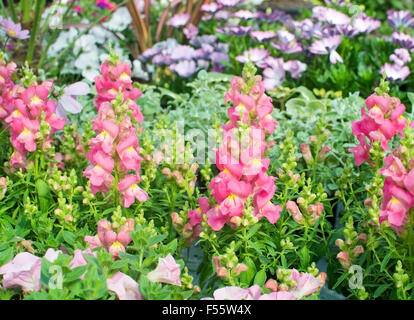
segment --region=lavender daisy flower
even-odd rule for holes
[[[292,78],[297,79],[301,77],[302,72],[306,71],[307,65],[303,63],[298,60],[291,60],[286,62],[283,65],[284,70],[289,72],[290,73]]]
[[[207,3],[209,4],[204,4],[201,6],[201,10],[204,12],[212,14],[216,13],[216,12],[222,8],[222,6],[216,3]]]
[[[258,18],[258,19],[270,22],[280,22],[284,23],[292,18],[291,17],[291,16],[287,14],[282,11],[277,10],[273,10],[270,14],[263,13],[259,13]]]
[[[381,68],[380,73],[382,74],[385,72],[387,78],[393,81],[401,80],[402,81],[406,79],[409,75],[410,73],[410,69],[406,66],[401,66],[397,64],[393,64],[385,63],[383,67]]]
[[[153,57],[152,62],[155,65],[160,66],[164,66],[172,64],[174,61],[169,55],[159,54],[158,54]]]
[[[255,19],[258,17],[258,14],[254,12],[252,12],[248,10],[239,10],[233,14],[233,18],[234,17],[244,20],[248,20]]]
[[[264,87],[267,91],[272,90],[279,86],[284,82],[286,74],[284,67],[284,63],[283,58],[278,58],[268,57],[266,60],[267,67],[263,70],[263,81]]]
[[[259,67],[262,68],[266,67],[266,64],[265,59],[269,56],[269,52],[265,49],[253,48],[254,49],[247,50],[244,52],[242,56],[238,56],[237,55],[236,60],[242,63],[246,63],[250,61],[255,64]]]
[[[175,28],[181,27],[187,24],[190,19],[190,15],[187,13],[182,13],[180,14],[175,14],[172,18],[171,17],[167,23],[168,26],[171,26]]]
[[[337,24],[336,29],[340,35],[342,35],[348,38],[353,38],[356,36],[361,33],[361,32],[352,26],[351,24],[346,24],[348,25],[338,25]]]
[[[290,54],[299,53],[303,51],[301,44],[299,44],[296,40],[292,40],[294,41],[288,42],[278,41],[270,44],[273,46],[273,47],[286,54]]]
[[[196,55],[196,51],[193,47],[186,45],[181,45],[173,49],[172,50],[170,56],[171,59],[175,61],[184,60],[189,60],[193,59]]]
[[[392,35],[392,40],[396,43],[405,48],[410,49],[414,49],[414,37],[412,37],[409,35],[403,32],[397,33],[399,32],[393,32]]]
[[[305,19],[302,21],[291,21],[287,24],[298,30],[302,37],[308,40],[312,38],[313,37],[319,38],[323,38],[324,31],[324,27],[320,22],[316,23],[315,23],[310,19]]]
[[[195,37],[198,33],[198,28],[192,24],[191,24],[186,27],[185,26],[184,31],[183,29],[184,34],[188,40],[191,40],[195,38]]]
[[[277,36],[277,34],[272,31],[253,31],[249,33],[253,39],[261,43],[266,42],[270,40],[275,39]]]
[[[343,24],[349,24],[350,22],[350,18],[346,15],[345,14],[334,9],[321,6],[317,6],[312,9],[313,17],[319,20],[320,21],[326,22],[330,24],[336,25]]]
[[[337,35],[338,36],[334,36],[327,38],[326,38],[319,40],[313,42],[310,48],[310,52],[314,54],[325,55],[329,54],[330,62],[335,65],[338,61],[342,63],[344,61],[336,51],[337,46],[338,47],[342,40],[341,36]]]
[[[404,48],[399,48],[393,51],[395,53],[390,56],[390,60],[394,62],[396,64],[402,66],[407,63],[410,62],[411,62],[411,58],[410,54],[408,50]]]
[[[30,37],[29,32],[28,30],[22,30],[21,25],[20,23],[16,24],[10,19],[3,19],[1,22],[1,27],[2,25],[3,29],[9,37],[24,40],[22,39],[27,39]]]
[[[214,18],[217,20],[224,20],[222,21],[226,20],[230,19],[230,18],[232,14],[230,11],[226,10],[223,10],[223,9],[215,13]]]
[[[245,0],[217,0],[217,3],[222,6],[227,7],[233,7],[238,5],[242,3]]]
[[[193,60],[184,60],[176,64],[172,64],[170,67],[171,70],[177,73],[180,77],[187,78],[194,74],[197,70],[197,66]]]
[[[410,27],[414,27],[414,19],[411,15],[409,10],[404,10],[398,11],[392,10],[388,10],[387,13],[387,20],[390,26],[394,28],[394,29],[398,29],[401,27],[406,28]]]
[[[217,37],[214,35],[204,35],[196,37],[194,39],[190,41],[190,44],[198,48],[199,48],[204,44],[208,44],[212,45],[213,44],[217,41]]]
[[[216,32],[224,34],[230,36],[232,35],[237,36],[243,36],[249,34],[252,29],[252,27],[250,26],[225,26],[221,28],[216,28]]]
[[[363,13],[361,14],[355,15],[352,20],[352,26],[360,33],[369,33],[379,28],[381,24],[381,21],[370,17]]]
[[[146,62],[161,52],[161,47],[157,46],[155,46],[153,47],[148,49],[143,52],[139,58],[142,62]]]
[[[229,61],[229,57],[227,53],[221,52],[213,52],[210,57],[210,59],[214,66],[218,68],[224,67],[223,62],[224,61],[228,62]]]

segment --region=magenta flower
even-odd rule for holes
[[[263,68],[266,67],[265,59],[269,56],[269,52],[265,49],[253,48],[254,49],[247,50],[244,52],[242,56],[238,56],[237,55],[236,60],[243,63],[250,61],[255,64],[259,67]]]
[[[135,201],[136,198],[139,202],[143,202],[149,199],[149,197],[147,193],[136,184],[139,182],[139,177],[135,175],[128,175],[120,181],[118,185],[118,189],[122,194],[124,207],[127,208],[131,206]]]
[[[167,23],[168,26],[171,26],[175,28],[181,27],[185,25],[189,22],[190,18],[190,15],[187,13],[183,13],[179,14],[175,14],[172,18],[171,17]]]
[[[153,282],[158,282],[165,283],[178,286],[181,286],[180,271],[180,265],[175,262],[175,260],[171,254],[169,254],[164,258],[159,258],[157,268],[146,275],[148,279]]]
[[[343,60],[339,54],[337,53],[336,48],[338,47],[342,40],[341,36],[338,35],[314,41],[311,46],[310,48],[310,52],[314,54],[325,55],[329,54],[330,61],[332,64],[336,64],[339,60],[342,64]]]
[[[28,30],[23,30],[22,31],[20,23],[16,24],[10,19],[5,19],[1,21],[1,25],[8,36],[13,38],[20,39],[26,39],[30,37],[29,32]]]
[[[277,34],[272,31],[253,31],[249,33],[253,39],[261,43],[266,42],[270,40],[275,39],[277,36]]]
[[[112,276],[112,277],[107,279],[107,286],[109,291],[115,292],[119,300],[144,300],[139,290],[139,284],[129,276],[119,271]]]

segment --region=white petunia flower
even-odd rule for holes
[[[126,7],[121,7],[114,13],[109,21],[103,24],[105,27],[113,31],[122,31],[126,29],[130,24],[132,21],[132,19]]]

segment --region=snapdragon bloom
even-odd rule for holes
[[[222,127],[222,137],[220,145],[216,150],[216,165],[220,172],[211,182],[209,186],[216,202],[213,206],[200,203],[200,212],[189,211],[188,215],[194,228],[202,221],[202,216],[206,216],[207,222],[213,230],[218,231],[226,224],[235,227],[244,215],[247,200],[249,197],[253,216],[258,220],[264,217],[271,223],[275,223],[280,217],[281,206],[272,204],[271,200],[276,190],[275,177],[269,176],[266,172],[271,161],[263,156],[267,148],[266,136],[272,134],[275,129],[277,123],[272,116],[273,106],[270,97],[265,94],[265,87],[260,77],[256,77],[248,90],[241,91],[246,84],[244,78],[236,77],[231,80],[231,89],[225,94],[225,101],[231,103],[228,113],[230,121]],[[239,137],[241,124],[248,128],[243,137]]]
[[[180,265],[175,262],[175,260],[171,254],[169,254],[164,258],[159,258],[157,268],[146,275],[148,279],[153,282],[158,282],[165,283],[178,286],[181,286],[180,271]]]
[[[398,98],[392,98],[386,94],[380,96],[376,94],[373,94],[365,100],[365,106],[362,106],[361,110],[362,118],[360,121],[352,121],[352,132],[357,138],[360,143],[359,146],[349,149],[349,151],[354,153],[355,161],[356,165],[358,166],[369,159],[369,152],[374,141],[380,141],[382,149],[385,151],[389,150],[388,143],[395,135],[399,134],[403,137],[403,131],[406,126],[407,120],[403,115],[405,111],[405,107]],[[366,143],[368,138],[370,144]]]
[[[109,291],[115,292],[119,300],[144,300],[139,290],[139,284],[129,276],[119,271],[112,276],[112,277],[107,279],[107,286]]]
[[[129,207],[137,199],[142,202],[148,200],[148,195],[135,184],[139,181],[140,164],[141,158],[139,151],[139,143],[136,133],[136,128],[132,123],[132,119],[139,123],[143,121],[143,116],[139,107],[136,103],[136,99],[140,97],[141,92],[132,86],[131,70],[128,64],[121,63],[117,57],[112,57],[110,61],[105,61],[101,67],[102,76],[95,79],[95,86],[98,94],[95,101],[95,105],[98,110],[98,116],[93,122],[93,129],[98,131],[96,137],[91,139],[91,148],[87,156],[91,163],[82,174],[90,180],[92,193],[102,192],[106,193],[112,189],[121,193],[122,202],[125,207]],[[115,187],[112,173],[116,169],[119,178],[118,183]],[[132,175],[131,170],[135,172]]]

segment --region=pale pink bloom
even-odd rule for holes
[[[119,271],[112,276],[112,277],[107,279],[107,286],[109,291],[115,292],[119,300],[144,300],[139,290],[139,284],[129,276]]]
[[[288,291],[281,291],[277,292],[273,292],[268,294],[264,294],[258,299],[261,300],[296,300],[295,295],[292,293]]]
[[[312,275],[308,273],[301,273],[299,277],[294,280],[297,282],[297,286],[294,288],[289,290],[295,297],[296,299],[300,299],[304,297],[308,296],[319,290],[323,285],[321,281]]]
[[[181,286],[180,271],[180,265],[175,262],[175,260],[171,254],[169,254],[164,258],[159,258],[157,268],[146,275],[148,279],[153,282],[157,282],[166,283],[178,286]]]
[[[136,198],[139,202],[143,202],[149,199],[149,197],[147,193],[136,184],[139,182],[139,177],[135,175],[128,175],[120,181],[118,185],[118,191],[122,192],[123,200],[123,204],[125,208],[129,207],[134,203]]]

